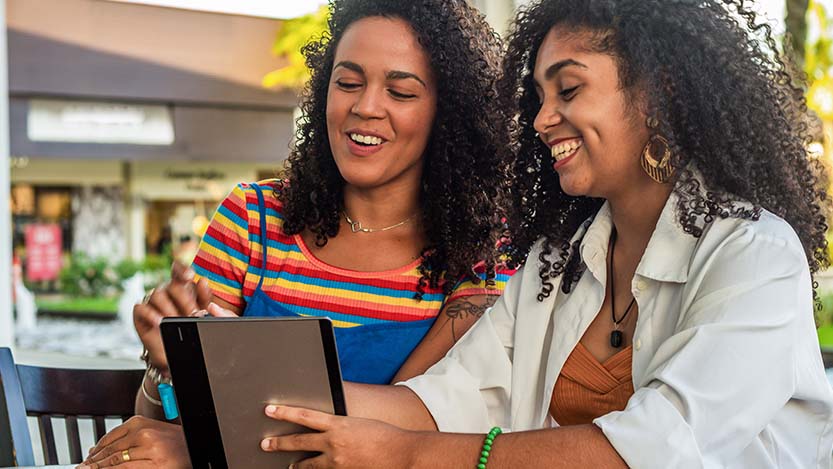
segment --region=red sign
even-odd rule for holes
[[[25,227],[26,276],[29,281],[57,280],[62,264],[62,238],[59,224],[32,224]]]

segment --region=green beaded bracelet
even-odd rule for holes
[[[478,463],[476,466],[476,469],[486,469],[486,466],[495,438],[502,433],[501,427],[493,427],[486,436],[484,442],[480,455]]]

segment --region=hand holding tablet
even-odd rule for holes
[[[342,386],[332,326],[327,318],[172,318],[164,320],[161,327],[189,452],[194,467],[244,467],[248,468],[285,467],[294,462],[315,455],[307,452],[283,452],[272,454],[264,452],[258,446],[263,439],[285,434],[309,432],[309,428],[293,423],[271,419],[263,411],[270,404],[311,409],[329,414],[346,415]]]

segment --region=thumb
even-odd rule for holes
[[[229,310],[223,308],[216,304],[216,303],[211,302],[206,309],[211,316],[216,317],[229,317],[234,318],[238,317],[238,315]]]

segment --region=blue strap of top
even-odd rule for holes
[[[389,322],[351,327],[335,327],[336,342],[343,378],[348,381],[376,384],[389,384],[395,374],[427,333],[434,321],[434,317],[429,319],[407,322]],[[261,288],[266,271],[267,243],[267,230],[266,207],[262,190],[257,184],[251,184],[257,195],[261,230],[262,260],[260,268],[260,281],[243,311],[243,316],[274,317],[299,317],[298,313],[289,309],[263,292]],[[317,315],[328,316],[328,311],[321,310]],[[257,268],[250,264],[249,268]]]
[[[260,229],[260,238],[262,249],[262,256],[260,270],[259,274],[260,276],[259,282],[255,291],[260,291],[264,280],[267,265],[266,261],[268,249],[266,208],[265,201],[262,190],[257,184],[252,183],[251,186],[255,191],[258,199],[258,205]]]

